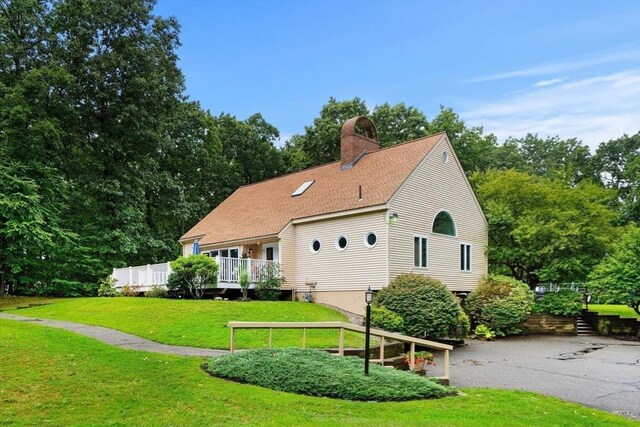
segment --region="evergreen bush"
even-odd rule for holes
[[[557,292],[551,292],[546,294],[534,304],[533,311],[539,313],[544,312],[559,316],[577,316],[581,314],[582,310],[582,294],[569,289],[565,289]]]

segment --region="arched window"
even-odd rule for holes
[[[451,236],[456,236],[456,231],[454,222],[450,214],[445,211],[440,211],[436,216],[433,222],[432,232]]]

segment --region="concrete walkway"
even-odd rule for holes
[[[93,338],[110,345],[125,349],[138,350],[150,352],[184,356],[192,356],[207,357],[218,356],[229,353],[228,351],[190,347],[168,345],[150,341],[140,337],[104,327],[94,326],[71,322],[21,316],[7,313],[0,312],[0,319],[6,319],[52,327],[60,328]]]
[[[467,340],[467,345],[453,350],[451,356],[451,385],[458,387],[481,387],[528,390],[620,414],[631,418],[640,419],[640,341],[623,341],[601,336],[577,337],[557,337],[529,336],[490,341]]]

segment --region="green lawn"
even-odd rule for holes
[[[620,317],[631,318],[636,318],[640,319],[640,317],[632,308],[625,305],[621,305],[589,304],[589,311],[592,311],[608,315],[619,315]]]
[[[202,359],[160,355],[119,349],[66,331],[6,320],[0,321],[0,425],[53,425],[57,426],[96,425],[124,426],[137,425],[171,425],[190,426],[243,425],[406,426],[425,425],[444,426],[638,426],[636,422],[597,410],[528,392],[481,389],[465,389],[466,396],[450,397],[444,399],[395,403],[355,402],[295,395],[226,381],[209,376],[201,368]]]
[[[229,349],[230,330],[225,326],[229,320],[245,321],[347,321],[345,316],[324,306],[302,302],[251,302],[195,300],[119,297],[115,298],[73,298],[48,301],[49,305],[8,311],[20,315],[70,321],[113,328],[162,343],[207,348]],[[236,348],[258,348],[268,346],[268,330],[238,330],[236,338]],[[308,346],[316,348],[331,348],[338,346],[338,330],[308,330],[307,335]],[[302,345],[302,330],[273,330],[273,347],[296,347]],[[345,346],[362,347],[364,342],[363,334],[347,333],[345,337]],[[0,299],[0,305],[15,307],[15,297],[12,304]]]

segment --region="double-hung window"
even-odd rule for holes
[[[471,244],[461,243],[460,246],[460,271],[471,271]]]
[[[427,268],[428,264],[428,247],[427,238],[422,236],[414,236],[414,266],[420,268]]]

